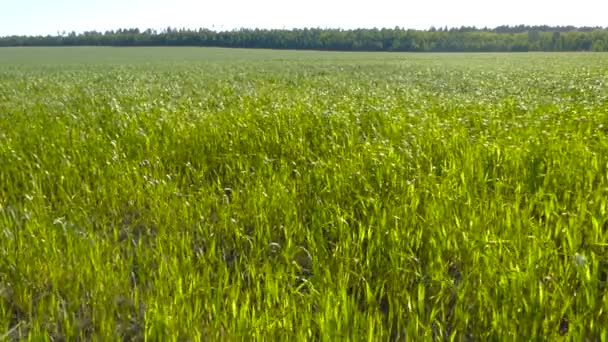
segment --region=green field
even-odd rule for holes
[[[0,48],[0,340],[66,341],[85,340],[215,341],[281,340],[324,341],[447,340],[454,341],[537,340],[608,341],[608,53],[449,54],[349,53],[181,48]]]

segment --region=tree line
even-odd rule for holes
[[[313,28],[295,29],[243,29],[228,31],[218,31],[207,29],[178,29],[170,27],[159,31],[155,30],[121,29],[102,32],[94,31],[62,33],[44,36],[10,36],[0,37],[0,46],[191,46],[290,49],[302,49],[348,51],[392,51],[415,52],[505,52],[528,51],[608,51],[608,27],[538,26],[500,26],[492,29],[471,27],[449,28],[431,28],[427,30],[417,30],[400,28],[366,29],[356,29],[352,30]]]

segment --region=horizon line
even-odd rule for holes
[[[321,26],[271,28],[267,27],[235,27],[231,29],[221,28],[216,28],[214,24],[210,27],[179,27],[169,25],[163,28],[121,27],[115,29],[105,30],[83,30],[79,31],[73,30],[69,31],[63,30],[59,30],[54,34],[22,34],[0,35],[1,38],[12,37],[61,37],[71,34],[81,35],[87,33],[101,33],[116,32],[120,30],[132,31],[138,29],[140,34],[150,31],[156,34],[167,32],[168,29],[174,30],[197,31],[203,30],[208,31],[213,31],[217,33],[247,31],[253,31],[257,30],[264,31],[287,31],[310,30],[334,30],[347,31],[370,30],[388,30],[419,31],[431,32],[429,31],[446,31],[463,29],[483,31],[494,31],[500,28],[516,28],[520,27],[531,28],[565,28],[577,30],[584,29],[593,29],[608,30],[608,26],[593,25],[587,26],[580,26],[567,24],[563,25],[533,24],[516,24],[512,25],[508,24],[503,24],[491,27],[487,26],[482,27],[474,25],[469,26],[465,25],[456,26],[442,25],[437,26],[433,25],[425,29],[417,28],[411,28],[396,25],[392,27],[382,26],[350,28],[332,27],[331,26],[321,27]]]

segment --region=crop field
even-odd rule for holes
[[[455,341],[535,340],[608,341],[608,53],[444,54],[351,53],[190,48],[10,48],[0,49],[0,340],[71,341],[79,340],[222,341],[274,340],[323,341]]]

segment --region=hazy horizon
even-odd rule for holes
[[[334,1],[311,0],[307,2],[268,0],[254,2],[242,0],[225,1],[221,3],[190,0],[175,0],[171,2],[136,0],[94,0],[86,3],[75,0],[57,0],[51,3],[40,0],[23,0],[6,4],[0,14],[0,36],[23,35],[56,35],[61,32],[105,31],[126,28],[150,29],[161,30],[168,27],[193,29],[204,28],[223,31],[244,28],[281,29],[306,28],[339,28],[343,29],[396,27],[420,29],[469,26],[493,28],[504,25],[530,25],[607,27],[608,23],[603,14],[608,4],[598,0],[580,0],[573,6],[562,0],[552,1],[546,0],[532,1],[516,0],[508,2],[472,0],[465,0],[459,3],[441,0],[403,4],[396,0],[379,0],[372,2],[338,0]]]

